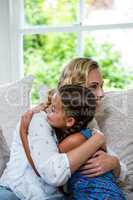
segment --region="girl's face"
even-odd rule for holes
[[[103,86],[103,82],[101,73],[99,69],[94,69],[90,71],[87,78],[86,82],[86,86],[90,89],[91,89],[91,90],[95,96],[96,97],[97,109],[97,111],[101,103],[101,100],[104,96]]]
[[[62,128],[66,127],[66,118],[65,114],[62,109],[61,99],[59,95],[56,93],[55,93],[52,98],[52,101],[50,107],[48,111],[48,123],[52,126],[58,128]]]

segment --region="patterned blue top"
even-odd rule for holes
[[[124,195],[120,189],[116,184],[114,175],[113,175],[112,171],[109,172],[99,176],[93,178],[89,178],[85,176],[80,174],[80,171],[77,171],[77,172],[73,174],[68,183],[68,188],[73,197],[70,197],[74,200],[116,200],[124,200],[126,199]],[[92,131],[89,129],[83,129],[82,131],[81,129],[81,134],[87,139],[91,137],[92,135]]]

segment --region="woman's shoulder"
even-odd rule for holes
[[[30,123],[29,129],[30,127],[34,128],[32,127],[38,127],[38,126],[43,128],[44,127],[49,127],[47,128],[52,129],[47,120],[47,116],[46,112],[42,111],[35,113],[34,114]]]
[[[35,121],[39,119],[40,120],[47,121],[47,115],[46,112],[43,111],[39,111],[41,112],[34,113],[31,121]],[[47,122],[47,123],[48,123],[49,122]]]

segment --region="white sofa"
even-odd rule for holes
[[[106,93],[101,107],[101,111],[99,113],[96,117],[96,118],[98,125],[105,135],[106,137],[108,147],[110,147],[126,165],[127,169],[127,174],[125,178],[125,181],[120,183],[120,184],[123,189],[128,195],[128,199],[133,200],[133,89],[130,90],[114,92],[110,92]]]
[[[107,140],[107,144],[119,157],[127,166],[128,171],[125,182],[120,183],[123,190],[128,193],[127,200],[133,200],[133,90],[127,90],[129,91],[111,92],[106,93],[101,110],[96,117],[97,122],[99,127],[105,134]],[[10,146],[11,144],[13,131],[19,119],[21,114],[29,108],[29,95],[31,90],[33,78],[29,76],[18,82],[0,86],[0,146],[0,175],[1,175],[9,158]],[[46,92],[46,88],[44,86],[44,93],[41,88],[41,96]]]
[[[10,147],[13,137],[13,133],[17,123],[18,123],[19,119],[23,112],[24,112],[29,108],[30,104],[30,93],[32,86],[33,79],[32,76],[28,76],[30,77],[26,77],[20,81],[13,83],[2,85],[0,85],[0,175],[2,174],[3,170],[5,167],[5,165],[9,158]]]

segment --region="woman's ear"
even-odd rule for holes
[[[72,127],[74,125],[75,121],[76,120],[72,117],[67,117],[66,122],[66,126],[68,127]]]

